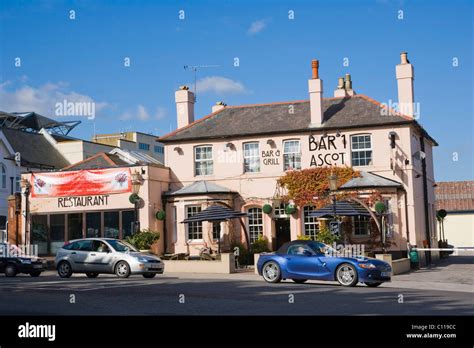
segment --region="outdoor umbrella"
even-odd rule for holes
[[[335,214],[341,216],[370,216],[370,213],[361,205],[359,203],[346,201],[346,200],[336,202],[335,210]],[[309,216],[319,218],[329,216],[334,216],[334,207],[332,203],[320,209],[317,209],[309,213]]]
[[[221,205],[213,205],[183,220],[182,223],[199,222],[205,221],[212,222],[216,222],[227,221],[234,218],[239,218],[241,224],[244,228],[246,233],[245,234],[247,245],[249,248],[249,242],[245,226],[240,219],[242,217],[248,216],[248,214],[243,212],[232,210],[231,208]],[[220,248],[220,239],[219,241],[219,250]]]

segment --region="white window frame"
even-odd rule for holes
[[[203,240],[203,226],[202,222],[191,222],[186,224],[186,240],[189,241],[198,242],[202,242]],[[186,218],[188,218],[201,211],[202,207],[199,205],[186,205],[185,208]],[[190,233],[197,234],[197,235],[201,234],[201,238],[190,238]],[[196,228],[196,232],[191,232],[191,228],[192,229]],[[191,215],[190,210],[195,210]]]
[[[319,222],[318,222],[316,217],[313,217],[309,216],[309,213],[315,210],[315,206],[304,206],[303,208],[302,215],[302,219],[304,236],[307,236],[312,238],[314,240],[319,231]],[[313,229],[314,229],[314,233],[311,233]]]
[[[260,149],[259,142],[245,142],[247,143],[243,143],[243,154],[244,162],[243,160],[244,168],[244,173],[258,173],[261,171],[260,160]],[[251,155],[247,155],[247,151],[246,147],[251,145],[256,146],[257,152],[256,150],[256,155],[254,154]],[[248,165],[247,161],[249,161]]]
[[[213,175],[213,149],[212,145],[200,145],[194,147],[194,176],[206,176]],[[200,149],[204,149],[206,148],[210,149],[210,158],[201,158],[197,159],[197,150]],[[202,174],[202,168],[199,168],[200,172],[198,174],[198,163],[201,164],[206,164],[206,172]],[[201,154],[203,153],[201,150]]]
[[[370,236],[371,218],[370,216],[354,216],[353,218],[352,216],[353,230],[353,236],[356,237],[366,237]],[[355,232],[359,229],[356,228],[356,223],[361,223],[361,221],[356,221],[356,219],[362,219],[360,218],[367,219],[366,223],[368,228],[365,234],[358,234]]]
[[[284,171],[291,170],[289,169],[297,170],[301,169],[301,141],[298,139],[289,139],[283,141],[283,167]],[[298,143],[298,149],[300,149],[296,152],[286,152],[286,146],[284,146],[288,143]],[[298,164],[295,166],[289,166],[291,160],[292,164]],[[287,163],[287,159],[288,161],[288,166]],[[292,156],[293,158],[290,157]]]
[[[2,190],[6,190],[7,188],[7,173],[6,166],[2,163],[0,163],[1,165],[1,188]]]
[[[373,155],[372,142],[372,138],[371,134],[355,134],[350,136],[351,152],[351,165],[354,167],[370,166],[373,165]],[[356,138],[360,138],[363,137],[369,137],[370,147],[366,147],[354,149],[354,141],[352,141]],[[370,152],[370,161],[369,159],[368,163],[361,164],[361,158],[360,156],[357,160],[359,164],[355,164],[354,161],[354,153],[367,153],[365,152]],[[361,143],[366,143],[366,142],[365,138],[363,141],[357,141],[357,142],[358,147]],[[369,157],[365,156],[364,155],[364,160],[367,160]]]
[[[247,209],[247,213],[249,214],[248,221],[248,225],[247,225],[249,236],[249,243],[253,243],[258,239],[260,235],[263,235],[263,219],[264,217],[262,208],[258,207],[251,207]],[[261,220],[261,223],[258,222],[258,220]],[[254,215],[255,214],[258,216],[254,217]]]

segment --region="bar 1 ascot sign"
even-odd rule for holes
[[[344,165],[347,145],[346,135],[342,135],[338,133],[337,135],[322,136],[318,138],[312,135],[309,136],[309,150],[311,154],[311,159],[310,166],[315,166],[319,167],[335,165]]]

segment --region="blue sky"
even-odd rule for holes
[[[438,181],[473,179],[473,6],[470,1],[221,1],[18,1],[3,0],[0,5],[0,111],[36,111],[54,117],[54,103],[64,100],[94,101],[97,107],[95,119],[78,118],[83,122],[71,135],[89,139],[94,131],[101,133],[133,130],[163,134],[176,127],[174,92],[180,85],[193,83],[193,73],[184,69],[183,65],[220,65],[198,70],[197,118],[207,115],[216,101],[222,100],[231,105],[308,99],[307,80],[310,76],[310,59],[320,59],[320,74],[325,86],[325,97],[331,97],[339,76],[349,72],[352,76],[354,89],[381,102],[397,101],[395,69],[401,51],[407,51],[415,69],[415,100],[421,104],[420,122],[441,145],[435,149],[435,176]],[[21,58],[21,67],[15,67],[16,58]],[[123,66],[127,56],[130,60],[130,67]],[[75,20],[70,19],[70,10],[75,11]],[[343,65],[344,57],[349,59],[349,67]],[[289,10],[294,11],[294,19],[289,19]],[[239,58],[239,67],[234,66],[234,58]],[[180,11],[184,11],[184,19],[179,19]],[[456,57],[459,66],[452,66]],[[402,10],[404,19],[398,19]]]

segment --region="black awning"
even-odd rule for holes
[[[336,202],[336,207],[335,211],[336,215],[341,216],[370,216],[370,213],[363,206],[356,202],[351,202],[344,200]],[[315,210],[309,213],[309,216],[319,218],[327,216],[334,216],[334,207],[332,203],[322,208]]]
[[[213,205],[197,213],[192,216],[185,219],[181,223],[197,222],[208,221],[213,222],[224,221],[235,218],[239,218],[244,216],[248,216],[248,214],[240,211],[235,211],[230,208],[224,206],[218,205]]]

